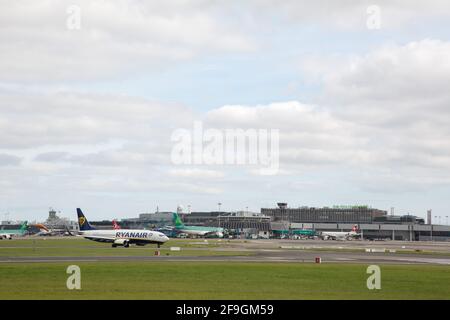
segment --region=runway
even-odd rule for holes
[[[150,251],[148,256],[102,256],[98,257],[92,256],[66,257],[62,256],[54,257],[7,257],[0,258],[0,263],[51,263],[74,262],[155,262],[161,261],[186,262],[257,262],[300,263],[314,263],[317,256],[320,257],[322,263],[351,263],[374,264],[429,264],[450,265],[450,258],[445,256],[433,255],[428,256],[420,255],[367,253],[327,252],[293,251],[291,250],[263,250],[255,251],[255,255],[243,256],[173,256],[159,255],[161,256],[150,255],[154,251]]]
[[[188,239],[181,241],[173,241],[173,246],[181,246],[181,251],[174,252],[170,251],[170,244],[161,248],[159,256],[154,255],[156,247],[147,247],[113,248],[95,243],[82,239],[52,239],[47,240],[32,239],[17,240],[11,244],[7,241],[0,246],[0,263],[50,263],[83,262],[156,262],[160,261],[171,262],[235,262],[314,263],[316,258],[320,257],[322,263],[396,264],[423,264],[450,265],[450,242],[407,242],[393,241],[385,242],[351,241],[293,240],[243,240],[239,239],[201,240]],[[30,249],[41,251],[40,256]]]

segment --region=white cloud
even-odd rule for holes
[[[388,170],[389,174],[383,174],[382,177],[392,177],[392,183],[397,184],[403,176],[404,183],[417,184],[423,183],[429,185],[435,180],[437,185],[442,184],[450,178],[450,129],[449,125],[450,113],[450,94],[448,90],[450,83],[450,43],[442,41],[426,39],[401,45],[387,45],[361,56],[350,56],[337,63],[328,63],[326,58],[320,75],[314,74],[323,81],[324,93],[319,102],[327,106],[337,121],[346,121],[353,124],[352,135],[366,139],[366,145],[358,150],[352,162],[357,165],[364,165],[366,170],[373,173],[374,180],[388,182],[387,178],[381,179],[375,168]],[[387,189],[387,184],[375,183],[371,187],[384,185]],[[410,179],[413,175],[422,179]],[[320,65],[320,57],[315,62]]]
[[[397,0],[379,0],[375,1],[369,0],[351,0],[339,1],[319,0],[315,1],[299,0],[285,0],[281,2],[274,0],[252,0],[245,3],[259,14],[263,13],[267,16],[271,16],[277,14],[287,18],[291,24],[313,25],[323,28],[337,28],[341,30],[367,30],[367,20],[369,15],[367,8],[374,5],[379,7],[381,15],[381,28],[386,29],[408,28],[414,25],[419,21],[426,23],[434,22],[435,20],[440,18],[444,19],[450,17],[450,12],[447,1],[443,0],[433,0],[425,2],[420,0],[405,1]]]
[[[422,190],[423,186],[444,186],[450,182],[450,132],[448,124],[450,99],[445,87],[449,81],[447,69],[450,52],[448,42],[426,40],[403,45],[393,45],[376,50],[366,55],[343,60],[338,67],[332,64],[325,68],[323,78],[324,94],[316,105],[292,101],[258,105],[227,105],[208,111],[202,116],[205,128],[280,129],[280,176],[271,178],[277,182],[313,174],[326,176],[330,172],[345,174],[345,179],[369,192],[379,191]],[[53,92],[42,94],[11,91],[3,91],[0,96],[3,102],[0,120],[0,150],[17,160],[14,167],[3,167],[1,174],[11,193],[22,194],[21,185],[42,189],[49,185],[59,185],[60,189],[88,193],[161,192],[165,190],[187,194],[223,194],[238,185],[242,188],[252,188],[268,181],[254,175],[252,168],[240,167],[177,167],[170,163],[171,133],[178,128],[192,128],[193,119],[199,119],[192,111],[177,105],[168,105],[131,97],[68,92]],[[311,178],[299,180],[302,185],[312,184]]]
[[[199,179],[219,179],[224,177],[225,175],[224,173],[216,170],[211,170],[195,168],[192,169],[188,168],[179,168],[175,169],[170,169],[169,171],[169,175],[172,176],[180,178]]]
[[[50,145],[75,145],[79,144],[92,145],[117,141],[122,142],[131,141],[152,144],[167,136],[171,129],[189,121],[192,113],[187,109],[177,104],[164,104],[121,95],[107,95],[71,92],[57,92],[45,94],[23,92],[0,92],[0,98],[2,102],[0,118],[0,148],[9,149],[29,148]],[[171,116],[169,123],[167,116],[170,112]]]
[[[134,77],[170,67],[175,63],[218,54],[252,52],[267,45],[267,36],[274,32],[278,32],[293,25],[307,27],[312,25],[361,30],[366,28],[367,8],[373,1],[305,1],[289,0],[281,2],[272,0],[215,2],[199,0],[185,1],[143,1],[121,0],[108,2],[83,0],[71,1],[29,1],[0,2],[0,81],[29,82],[56,82],[72,80],[120,79],[124,77]],[[418,1],[376,1],[382,10],[383,28],[389,29],[393,26],[410,26],[418,21],[428,22],[440,17],[448,18],[450,14],[446,1]],[[69,30],[66,25],[70,14],[66,11],[72,4],[81,8],[81,29]]]
[[[284,165],[311,166],[340,163],[351,158],[354,150],[364,142],[364,138],[354,138],[352,131],[354,126],[350,123],[336,118],[327,111],[316,106],[303,104],[296,101],[273,103],[268,105],[248,106],[235,105],[222,107],[208,112],[205,117],[206,126],[222,128],[267,129],[277,129],[280,133],[280,152],[281,170]]]
[[[269,0],[212,2],[204,0],[192,1],[177,0],[160,2],[118,1],[49,1],[44,2],[28,1],[1,2],[0,21],[0,170],[1,200],[19,204],[24,198],[47,205],[56,198],[69,202],[73,194],[77,201],[105,196],[104,201],[126,195],[144,203],[161,199],[174,203],[176,197],[199,195],[198,202],[212,195],[228,195],[237,198],[252,193],[264,199],[285,194],[283,188],[306,191],[312,186],[316,193],[325,184],[331,189],[340,187],[340,178],[368,192],[391,192],[448,186],[450,178],[450,43],[442,40],[423,39],[404,44],[391,43],[364,54],[330,53],[303,59],[303,73],[322,94],[315,102],[303,103],[300,94],[311,96],[312,92],[292,92],[292,85],[301,87],[300,80],[284,76],[285,70],[270,70],[275,65],[264,65],[274,76],[274,83],[282,79],[291,84],[289,96],[299,96],[298,101],[284,101],[278,98],[272,103],[223,105],[199,115],[181,105],[116,94],[105,94],[77,91],[74,86],[88,87],[90,80],[108,80],[96,84],[119,86],[123,78],[133,78],[183,62],[232,53],[233,63],[240,64],[241,53],[270,56],[267,60],[324,49],[308,42],[267,51],[260,50],[280,43],[300,29],[321,35],[324,29],[330,29],[337,42],[344,40],[345,46],[353,40],[350,36],[366,28],[367,5],[378,4],[382,11],[382,30],[407,29],[418,21],[422,23],[433,22],[433,28],[450,15],[446,1],[377,1],[312,2],[287,0],[282,2]],[[175,167],[170,163],[171,133],[178,128],[192,128],[193,120],[201,119],[205,128],[280,129],[280,174],[269,178],[258,176],[252,167]],[[79,5],[82,11],[81,29],[72,31],[66,29],[67,7],[72,4]],[[240,77],[233,65],[227,76]],[[387,39],[386,33],[373,34],[377,40]],[[225,60],[205,60],[206,64],[217,65]],[[228,101],[240,101],[241,90]],[[340,49],[340,45],[331,43],[328,47]],[[256,85],[260,84],[257,72],[254,76]],[[265,191],[260,196],[256,190],[260,187]],[[247,102],[256,100],[243,94]],[[289,61],[282,61],[282,67],[288,67]],[[299,38],[309,41],[303,32]],[[173,100],[180,100],[175,90]]]
[[[102,79],[140,74],[169,66],[175,62],[188,60],[200,55],[224,52],[244,52],[252,49],[253,45],[236,25],[225,20],[218,19],[215,6],[203,1],[193,1],[141,2],[121,0],[112,2],[80,0],[76,1],[16,1],[1,5],[0,16],[0,81],[46,81]],[[70,15],[66,11],[72,4],[81,8],[81,29],[71,30],[67,28],[67,21]]]
[[[26,197],[34,199],[33,190],[47,190],[49,195],[64,192],[68,194],[86,194],[102,192],[120,193],[134,191],[155,190],[154,178],[161,181],[159,169],[170,164],[170,136],[173,129],[191,123],[192,112],[185,107],[174,104],[164,104],[134,97],[74,92],[63,92],[31,93],[23,89],[20,93],[14,91],[0,92],[1,109],[0,116],[0,175],[5,186],[2,197],[4,201]]]
[[[401,103],[396,108],[416,108],[415,111],[420,111],[424,103],[431,102],[431,106],[437,111],[448,111],[439,99],[446,98],[448,94],[447,90],[450,79],[450,43],[438,40],[426,40],[411,42],[405,45],[392,44],[380,48],[363,56],[354,56],[341,63],[328,68],[324,77],[324,82],[328,94],[346,103],[352,103],[353,100],[378,103],[382,109],[385,101],[396,100]],[[422,109],[426,114],[430,110]]]
[[[21,158],[14,155],[0,153],[0,166],[15,166],[19,165],[22,159]]]
[[[325,100],[336,108],[335,115],[340,119],[344,119],[360,125],[357,133],[370,138],[372,149],[378,152],[389,152],[385,158],[389,161],[394,159],[403,163],[414,163],[419,166],[450,166],[450,129],[448,125],[450,117],[450,94],[448,90],[450,83],[450,43],[434,40],[424,40],[407,44],[402,46],[396,45],[381,48],[364,56],[357,57],[335,69],[330,70],[324,79]]]
[[[321,63],[321,56],[309,59],[322,67],[314,74],[323,86],[323,94],[315,105],[306,105],[295,101],[254,106],[235,105],[222,107],[208,112],[205,118],[207,125],[222,128],[232,127],[255,128],[276,128],[280,130],[280,168],[292,172],[304,172],[305,167],[320,171],[327,166],[338,170],[349,170],[353,180],[363,188],[370,185],[370,176],[375,180],[367,190],[389,185],[389,190],[399,190],[406,184],[411,184],[408,189],[418,189],[423,182],[426,186],[447,184],[450,178],[450,92],[450,43],[437,40],[423,40],[402,45],[389,45],[381,47],[365,55],[332,56]],[[365,179],[357,178],[361,171],[365,173]]]

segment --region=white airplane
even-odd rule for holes
[[[131,244],[135,244],[141,246],[148,244],[157,244],[159,249],[161,244],[166,242],[170,239],[161,232],[146,230],[118,229],[112,230],[98,230],[92,227],[87,220],[80,208],[77,208],[78,221],[80,230],[80,235],[89,240],[100,242],[112,243],[112,247],[122,246],[127,248]]]
[[[320,236],[324,240],[330,240],[328,239],[335,240],[348,240],[357,237],[361,235],[362,234],[358,232],[358,226],[354,225],[351,231],[347,232],[322,232]]]
[[[202,237],[211,235],[212,236],[216,236],[220,238],[224,238],[224,228],[211,227],[199,226],[185,226],[181,220],[177,213],[173,213],[173,221],[175,225],[176,226],[172,229],[180,234],[185,234],[193,236],[198,236]]]
[[[0,230],[0,240],[3,239],[7,239],[11,240],[12,238],[17,236],[21,236],[25,235],[26,232],[28,227],[27,222],[26,220],[20,227],[19,229],[5,230]]]

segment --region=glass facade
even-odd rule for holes
[[[339,208],[306,208],[261,208],[261,214],[272,217],[273,221],[288,221],[296,223],[372,223],[375,217],[387,216],[387,212],[382,210],[365,207],[356,207],[343,209]]]

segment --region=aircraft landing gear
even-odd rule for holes
[[[157,247],[157,248],[155,252],[155,256],[160,256],[160,245],[158,242]]]

